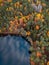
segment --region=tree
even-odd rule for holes
[[[22,35],[30,41],[31,45],[30,51],[32,52],[31,55],[30,59],[32,63],[31,65],[37,65],[35,64],[40,65],[44,64],[43,65],[45,64],[43,63],[47,63],[47,55],[46,55],[49,50],[49,1],[45,0],[40,0],[42,1],[38,0],[5,0],[3,3],[1,0],[0,5],[0,32],[11,32],[11,34],[14,30],[14,33],[18,33],[18,34]]]

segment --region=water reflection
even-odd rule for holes
[[[28,42],[23,39],[23,38],[19,36],[20,37],[16,36],[12,36],[12,38],[9,34],[8,36],[2,37],[0,37],[0,65],[30,65],[29,62],[29,52],[28,54],[29,47],[30,47]]]

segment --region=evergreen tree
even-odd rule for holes
[[[3,0],[5,1],[1,0],[0,1],[0,33],[3,32],[9,32],[13,33],[11,32],[17,33],[24,36],[25,37],[31,42],[31,46],[30,51],[32,52],[31,55],[30,59],[31,63],[31,65],[44,65],[46,62],[48,65],[47,60],[48,58],[49,60],[49,56],[47,59],[47,54],[49,51],[49,0]]]

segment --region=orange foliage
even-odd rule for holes
[[[8,2],[12,2],[12,0],[7,0]]]
[[[47,31],[47,35],[49,38],[49,31]]]
[[[27,33],[26,31],[26,35],[30,36],[29,35],[31,34],[29,30]]]
[[[37,57],[41,57],[43,55],[41,53],[37,51]]]
[[[36,25],[35,29],[36,27],[36,30],[39,30],[40,26],[38,25]]]
[[[36,64],[32,61],[31,60],[31,65],[35,65]]]

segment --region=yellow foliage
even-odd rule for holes
[[[6,10],[7,11],[9,11],[8,7]]]
[[[48,14],[49,16],[49,11]]]
[[[27,18],[24,16],[21,18],[25,20]]]
[[[44,16],[42,14],[38,13],[39,14],[36,14],[37,19],[40,20],[38,19],[43,19]]]
[[[9,7],[9,11],[13,10],[13,8],[11,7]]]
[[[48,12],[48,9],[46,9],[46,12]]]
[[[42,19],[42,23],[43,22],[46,20]]]
[[[12,32],[12,28],[10,26],[9,31]]]
[[[18,19],[18,16],[15,16],[15,19]]]
[[[2,0],[0,0],[0,3],[4,1]]]
[[[40,17],[41,17],[41,14],[39,13],[35,16]]]
[[[32,2],[29,0],[28,0],[28,2]]]
[[[47,35],[49,38],[49,31],[47,31]]]
[[[27,21],[28,20],[30,19],[28,14],[26,17]]]
[[[41,14],[40,13],[36,15],[37,19],[41,19]]]
[[[45,7],[47,5],[45,3],[41,3],[43,4],[41,5]]]
[[[49,61],[48,60],[47,65],[49,65]]]
[[[17,3],[14,3],[15,8],[17,5]]]
[[[23,15],[20,11],[20,15],[23,16]]]
[[[31,34],[29,30],[27,33],[26,31],[26,35],[30,36],[29,35]]]
[[[20,7],[22,7],[22,4],[20,4]]]
[[[41,4],[41,1],[37,0],[37,4]]]
[[[19,1],[15,3],[18,5],[19,6],[20,5]]]
[[[24,11],[25,10],[28,8],[24,7]]]
[[[7,0],[8,2],[12,2],[12,0]]]

